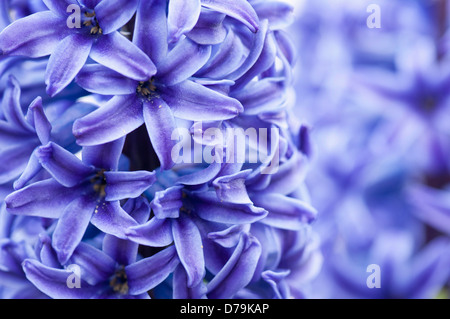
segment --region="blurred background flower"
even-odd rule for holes
[[[291,29],[298,52],[295,71],[296,114],[310,126],[313,148],[311,169],[306,180],[311,196],[311,203],[319,212],[314,226],[320,237],[324,264],[319,276],[310,286],[310,296],[320,298],[425,298],[448,297],[449,280],[450,162],[450,122],[448,38],[449,6],[447,1],[381,1],[353,1],[305,0],[296,2],[296,21]],[[371,265],[379,266],[379,288],[369,288],[368,280],[372,273]]]

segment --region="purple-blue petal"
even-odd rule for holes
[[[238,204],[222,202],[218,199],[216,193],[211,191],[209,192],[203,192],[192,194],[194,208],[196,213],[202,218],[209,221],[230,224],[241,224],[252,223],[262,219],[266,216],[268,212],[262,208],[255,207],[251,204]]]
[[[117,172],[111,171],[107,171],[104,173],[106,181],[106,186],[105,191],[106,195],[105,199],[108,201],[112,201],[138,197],[156,181],[155,174],[154,172],[142,171],[124,172],[126,171]]]
[[[130,21],[136,11],[139,1],[140,0],[116,0],[112,6],[111,1],[103,0],[98,3],[95,7],[95,14],[101,27],[104,34],[108,34],[115,31],[119,29],[123,26]]]
[[[221,44],[224,40],[227,34],[227,31],[222,22],[224,21],[225,15],[220,13],[205,9],[203,9],[194,28],[189,32],[185,35],[195,42],[199,44],[208,45]]]
[[[192,287],[188,287],[188,277],[186,271],[182,265],[178,265],[173,274],[173,299],[206,299],[206,295],[207,289],[205,283],[202,281],[198,284]]]
[[[15,190],[21,189],[42,170],[42,166],[39,161],[39,160],[35,154],[37,150],[36,148],[30,156],[27,164],[19,178],[14,182],[13,186]]]
[[[51,142],[46,145],[41,147],[35,152],[36,156],[43,167],[62,185],[66,187],[72,187],[78,184],[94,172],[94,168],[85,164],[74,155],[60,146],[52,142]]]
[[[80,267],[81,272],[80,277],[91,285],[95,285],[107,281],[115,271],[116,265],[116,261],[102,251],[91,245],[81,242],[74,251],[69,261],[70,264],[75,264]]]
[[[192,41],[188,38],[185,38],[177,43],[175,47],[168,53],[165,59],[158,64],[158,70],[156,76],[157,81],[165,85],[170,86],[182,82],[190,77],[203,67],[208,60],[211,54],[211,46],[207,45],[200,45]]]
[[[32,154],[33,150],[36,145],[33,143],[27,143],[23,144],[12,145],[8,147],[2,149],[1,156],[2,160],[6,163],[14,163],[14,165],[2,165],[0,168],[0,183],[3,184],[7,182],[11,181],[19,176],[23,171],[26,167],[27,163],[27,158]]]
[[[261,252],[261,246],[257,239],[251,235],[243,234],[231,257],[222,269],[207,285],[208,291],[207,298],[214,299],[223,299],[232,298],[240,289],[245,287],[251,280],[254,274]]]
[[[136,20],[133,38],[133,42],[150,57],[151,60],[157,65],[166,57],[168,50],[168,44],[167,39],[168,35],[166,13],[167,2],[156,0],[148,0],[146,1],[140,1],[137,11]]]
[[[73,132],[77,140],[78,144],[85,146],[102,144],[110,142],[118,139],[135,130],[144,123],[142,111],[142,105],[135,94],[131,95],[116,96],[103,105],[98,109],[82,118],[75,121],[73,127]],[[116,121],[119,117],[121,121]]]
[[[120,157],[122,153],[123,148],[125,141],[124,137],[108,143],[92,146],[87,146],[83,148],[82,153],[82,161],[87,165],[93,166],[100,169],[104,169],[108,171],[112,171],[118,169]]]
[[[96,64],[90,64],[83,67],[75,79],[76,83],[89,92],[104,95],[126,95],[135,93],[138,86],[138,81],[129,78],[102,65]]]
[[[68,6],[72,4],[78,5],[78,4],[77,0],[42,0],[49,10],[51,10],[53,13],[62,17],[66,17],[70,14],[67,11]]]
[[[175,164],[172,158],[172,150],[175,146],[177,141],[171,138],[176,129],[176,125],[172,110],[165,102],[163,99],[155,98],[150,101],[143,104],[143,115],[149,137],[151,142],[160,162],[162,170],[166,170],[171,168]]]
[[[17,20],[11,24],[0,33],[0,52],[4,55],[21,55],[35,58],[50,55],[54,50],[60,41],[67,36],[69,29],[65,27],[66,23],[65,19],[60,17],[49,11],[42,11]]]
[[[288,27],[290,23],[292,23],[294,19],[293,10],[294,12],[294,7],[286,2],[266,1],[268,2],[262,1],[263,2],[258,2],[253,5],[254,8],[257,13],[260,20],[265,20],[266,18],[269,22],[270,28],[273,30],[283,29]]]
[[[227,75],[235,71],[243,62],[245,58],[246,51],[241,40],[233,30],[229,29],[225,38],[218,48],[211,57],[210,59],[195,76],[200,76],[215,79],[223,79]]]
[[[236,80],[236,83],[234,89],[239,90],[251,81],[256,77],[265,71],[274,66],[278,48],[273,32],[269,32],[266,37],[262,50],[258,58],[252,66],[240,78]]]
[[[200,232],[195,223],[189,218],[181,214],[180,217],[172,220],[172,230],[174,241],[178,256],[182,264],[186,271],[188,279],[187,282],[187,286],[191,288],[197,285],[202,281],[205,274],[205,262],[203,254],[203,246]]]
[[[275,298],[280,299],[287,299],[289,296],[289,288],[285,280],[284,279],[288,276],[290,272],[289,270],[279,271],[276,272],[271,270],[267,270],[263,272],[262,272],[261,276],[263,280],[267,282],[272,288],[274,292]]]
[[[232,72],[227,78],[234,80],[238,79],[246,73],[256,62],[261,54],[265,44],[268,31],[268,23],[266,20],[261,23],[260,29],[254,34],[252,42],[249,53],[247,57],[243,63],[239,67],[239,68]]]
[[[103,240],[102,250],[112,258],[120,265],[128,265],[136,261],[139,245],[139,244],[129,240],[120,239],[112,235],[106,234]],[[148,219],[150,215],[150,207],[147,200],[142,197],[135,199],[129,199],[123,206],[124,210],[140,224],[145,223]]]
[[[221,170],[222,166],[221,160],[217,154],[215,159],[209,166],[205,168],[186,175],[181,176],[177,179],[177,183],[187,185],[199,185],[207,183],[214,179],[218,174]]]
[[[234,247],[238,244],[240,239],[243,232],[248,232],[251,225],[245,224],[243,225],[234,225],[224,230],[217,231],[211,232],[207,234],[208,239],[212,240],[219,244],[223,247],[228,248]]]
[[[57,254],[59,262],[64,265],[68,261],[75,249],[81,241],[89,224],[92,215],[96,206],[96,203],[91,196],[79,196],[67,206],[58,221],[52,238],[52,244]]]
[[[251,170],[246,170],[230,175],[217,177],[213,182],[213,185],[216,191],[217,196],[220,200],[233,203],[240,204],[251,204],[252,202],[249,197],[245,185],[245,179],[249,174]]]
[[[283,195],[274,193],[256,193],[251,196],[254,205],[265,209],[270,213],[260,222],[275,227],[292,230],[299,230],[306,224],[311,222],[317,217],[317,210],[309,204],[303,201]]]
[[[175,269],[179,263],[179,259],[177,257],[175,246],[171,246],[150,257],[148,257],[126,267],[125,270],[127,274],[129,290],[129,293],[134,295],[146,292],[155,287],[165,280]]]
[[[84,65],[89,55],[93,43],[92,39],[85,35],[80,33],[74,33],[64,38],[56,47],[50,57],[47,67],[45,76],[46,92],[52,97],[59,93],[70,84]],[[67,52],[73,53],[68,56]]]
[[[208,60],[211,54],[211,46],[198,44],[186,38],[177,43],[177,45],[168,53],[166,58],[158,64],[158,71],[156,75],[157,81],[165,85],[173,85],[184,81],[192,76],[196,72],[202,68]]]
[[[188,80],[173,86],[161,88],[161,98],[171,107],[175,117],[188,120],[199,121],[209,121],[230,119],[236,117],[239,113],[243,111],[243,107],[239,101],[212,90],[194,82]]]
[[[173,218],[179,218],[179,211],[183,205],[182,198],[183,195],[182,192],[183,187],[179,186],[174,186],[166,189],[162,191],[157,192],[154,197],[150,204],[153,212],[158,219]]]
[[[129,228],[126,232],[127,238],[139,244],[148,246],[153,247],[163,247],[169,245],[173,242],[172,229],[171,219],[159,219],[154,217],[145,224]]]
[[[109,34],[99,37],[93,46],[90,53],[90,57],[95,61],[131,79],[141,81],[148,81],[156,72],[156,67],[147,55],[134,44],[123,36],[118,32],[114,32]]]
[[[26,120],[22,110],[21,103],[20,104],[21,91],[20,84],[14,76],[10,75],[8,79],[7,85],[2,97],[1,106],[6,120],[13,125],[19,130],[30,133],[34,131],[30,124]]]
[[[201,10],[201,5],[200,0],[170,0],[168,8],[168,16],[167,20],[168,26],[168,32],[169,42],[177,42],[181,36],[190,31],[196,24],[199,18]]]
[[[79,196],[81,189],[75,188],[66,188],[53,179],[48,179],[46,180],[34,183],[24,188],[14,192],[7,196],[5,200],[7,209],[7,211],[13,214],[51,218],[59,218],[66,206]]]
[[[51,135],[52,126],[45,114],[42,103],[42,97],[38,97],[32,101],[29,107],[31,114],[32,119],[35,129],[36,133],[40,141],[43,145],[48,143],[50,141]]]
[[[259,27],[259,19],[257,14],[250,3],[246,0],[202,0],[202,6],[216,11],[221,12],[229,16],[238,20],[247,26],[252,32],[256,32]]]
[[[93,214],[91,219],[91,223],[106,234],[110,234],[122,239],[126,239],[126,230],[131,227],[138,225],[136,221],[121,207],[118,201],[111,202],[107,202],[103,201],[103,202],[98,203]]]
[[[74,274],[72,271],[61,269],[57,269],[45,266],[36,260],[30,259],[26,259],[23,264],[24,271],[28,280],[32,283],[41,291],[47,295],[55,299],[88,299],[93,297],[97,291],[97,289],[89,286],[85,283],[81,282],[81,288],[68,288],[67,282],[70,276]]]

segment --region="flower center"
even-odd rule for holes
[[[90,27],[90,34],[94,35],[103,33],[103,31],[99,25],[96,15],[95,16],[95,11],[90,12],[86,11],[84,14],[85,18],[84,19],[83,25],[86,27]]]
[[[127,276],[123,265],[121,268],[116,271],[114,275],[111,279],[109,284],[113,291],[119,293],[123,295],[128,293],[129,289],[127,280]]]
[[[96,192],[98,196],[103,198],[104,197],[106,196],[105,187],[106,189],[106,178],[104,174],[105,170],[103,169],[99,171],[98,171],[96,175],[92,178],[91,178],[90,182],[92,183],[94,191]]]
[[[155,82],[155,80],[153,76],[150,80],[146,81],[140,81],[137,88],[136,89],[137,94],[138,94],[147,99],[151,99],[153,97],[158,97],[157,90],[157,88],[154,82]]]

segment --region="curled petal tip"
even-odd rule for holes
[[[46,92],[50,97],[54,97],[55,96],[59,93],[60,93],[61,89],[59,89],[56,87],[50,84],[46,86]]]
[[[24,185],[22,181],[18,180],[16,180],[13,184],[13,188],[14,190],[18,190],[22,188],[23,188]]]
[[[57,251],[57,255],[58,261],[62,264],[60,265],[65,265],[67,263],[71,256],[67,251],[61,250],[63,251]]]
[[[72,133],[76,139],[77,143],[82,146],[88,146],[84,144],[83,144],[82,140],[86,129],[79,121],[80,120],[76,120],[73,125],[72,129]]]
[[[39,96],[35,98],[31,103],[29,107],[29,109],[33,110],[39,108],[39,109],[42,108],[43,104],[42,106],[42,98],[43,97]]]
[[[13,204],[10,196],[7,196],[4,201],[7,209],[13,208]]]
[[[39,147],[36,151],[36,153],[35,153],[38,160],[41,164],[43,164],[47,162],[53,157],[54,149],[54,143],[52,142],[48,142],[47,144]]]
[[[21,264],[22,268],[25,272],[26,274],[27,270],[29,270],[31,264],[29,259],[24,259],[26,260],[23,260]]]

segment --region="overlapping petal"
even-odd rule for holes
[[[0,33],[0,52],[4,55],[21,55],[35,58],[50,55],[54,50],[61,40],[65,38],[69,33],[69,29],[65,27],[65,19],[61,18],[50,11],[42,11],[17,20],[11,24]]]

